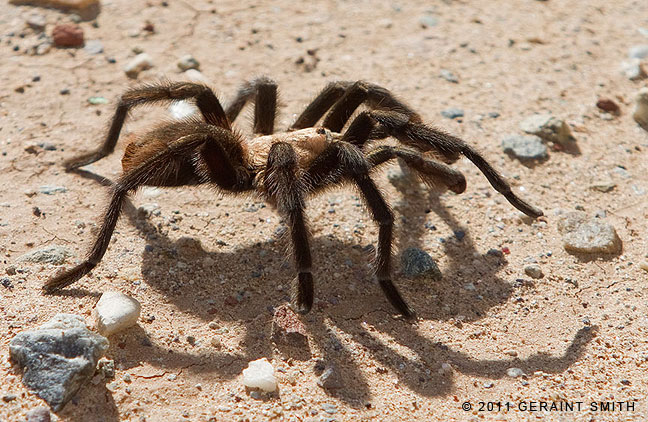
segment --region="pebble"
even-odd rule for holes
[[[523,375],[524,373],[522,369],[518,368],[508,368],[507,370],[507,374],[508,376],[513,378],[517,378]]]
[[[645,129],[648,130],[648,87],[644,87],[638,91],[635,97],[635,109],[633,113],[633,117],[635,121]]]
[[[629,79],[634,81],[641,80],[647,77],[647,73],[641,60],[636,58],[627,61],[621,62],[621,70],[625,76]]]
[[[534,136],[516,135],[510,135],[502,140],[502,147],[504,152],[517,158],[522,161],[529,160],[542,160],[548,158],[547,148],[540,137],[533,135]]]
[[[614,182],[610,181],[605,180],[601,181],[597,181],[592,183],[589,187],[590,189],[605,193],[612,191],[617,185]]]
[[[329,414],[333,414],[337,413],[338,410],[336,406],[332,404],[328,403],[324,403],[322,406],[322,408],[325,412]]]
[[[177,65],[180,70],[185,71],[189,70],[190,69],[199,69],[200,65],[199,63],[193,56],[189,55],[185,55],[178,60]]]
[[[60,24],[55,26],[52,33],[53,44],[57,47],[81,47],[84,43],[84,34],[82,28],[75,24]]]
[[[153,67],[153,62],[151,56],[146,53],[140,53],[131,60],[123,69],[125,73],[129,78],[136,79],[141,72],[149,69]]]
[[[184,77],[193,82],[206,84],[208,85],[211,83],[208,78],[205,77],[199,70],[195,69],[189,69],[183,73]]]
[[[49,409],[43,406],[41,406],[34,409],[29,410],[26,414],[26,422],[51,422],[51,417]]]
[[[27,20],[26,18],[26,23],[28,26],[36,31],[41,32],[45,29],[46,25],[46,18],[44,15],[35,13],[28,16]]]
[[[97,330],[103,335],[108,336],[136,324],[141,312],[141,304],[135,299],[122,293],[115,291],[108,291],[103,293],[95,308],[94,312]]]
[[[94,105],[108,104],[106,103],[110,102],[104,97],[94,96],[96,97],[89,97],[88,99],[88,103]]]
[[[464,116],[464,112],[462,109],[456,108],[448,108],[446,109],[441,111],[441,115],[447,118],[452,119],[459,118]]]
[[[640,45],[636,45],[629,48],[628,53],[629,58],[643,59],[648,57],[648,44],[644,44]]]
[[[72,257],[72,253],[68,251],[65,247],[59,246],[50,246],[37,250],[31,251],[19,257],[17,261],[39,263],[47,263],[55,265],[60,265],[64,263],[68,257]]]
[[[9,394],[4,394],[2,397],[2,401],[4,401],[6,403],[16,400],[17,396],[18,395],[11,393],[7,393]]]
[[[272,323],[271,336],[273,341],[285,343],[300,347],[306,348],[308,346],[308,342],[306,329],[303,323],[295,312],[287,305],[282,305],[275,310]]]
[[[317,381],[317,385],[325,389],[329,390],[333,390],[338,389],[343,387],[343,383],[335,367],[334,366],[330,366],[324,370],[324,371],[319,377]]]
[[[458,83],[459,81],[456,75],[455,75],[450,71],[446,69],[441,69],[440,72],[440,76],[447,81],[454,83]]]
[[[525,274],[535,279],[539,279],[545,276],[540,266],[536,264],[530,264],[532,265],[527,265],[524,269]]]
[[[422,276],[430,276],[435,281],[440,281],[442,278],[442,274],[433,258],[426,252],[418,248],[413,247],[405,250],[401,256],[401,268],[404,276],[411,278]]]
[[[11,360],[23,368],[23,383],[49,404],[55,412],[61,410],[66,403],[75,396],[81,387],[89,381],[94,374],[98,359],[105,353],[109,346],[108,339],[90,331],[86,327],[83,317],[70,314],[57,314],[54,318],[35,330],[21,332],[11,340],[9,348]]]
[[[102,42],[99,40],[91,40],[87,42],[86,41],[84,48],[84,50],[86,53],[94,55],[102,53],[104,49]]]
[[[39,192],[44,194],[51,195],[58,193],[63,193],[67,192],[67,188],[62,186],[43,186],[39,187]]]
[[[617,115],[620,113],[620,109],[618,105],[612,100],[608,98],[601,98],[597,100],[596,107],[605,112]]]
[[[613,226],[600,219],[594,218],[588,218],[584,212],[570,212],[563,215],[558,222],[558,229],[563,236],[563,245],[566,251],[578,253],[606,254],[617,253],[621,250],[622,243]]]
[[[640,264],[640,268],[645,271],[648,272],[648,261],[642,261]]]
[[[437,26],[439,21],[436,17],[429,14],[426,14],[419,19],[419,20],[420,25],[425,28]]]
[[[243,385],[249,388],[258,388],[266,392],[272,392],[276,390],[277,386],[277,382],[272,364],[265,358],[262,358],[258,360],[249,362],[248,367],[243,370]]]
[[[575,140],[568,126],[564,121],[549,114],[535,114],[524,119],[519,125],[520,129],[529,134],[538,136],[546,141],[552,142],[565,145]]]
[[[494,383],[489,381],[483,383],[483,387],[489,389],[487,388],[492,388],[494,385]]]

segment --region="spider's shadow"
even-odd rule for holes
[[[453,391],[452,372],[439,371],[441,363],[449,362],[460,372],[482,377],[499,378],[504,376],[508,367],[517,366],[529,374],[537,370],[559,374],[580,358],[585,344],[593,337],[595,330],[583,328],[578,331],[564,355],[555,357],[540,353],[524,359],[480,360],[423,336],[409,323],[392,317],[394,313],[375,282],[367,265],[366,254],[359,245],[350,245],[331,237],[316,237],[312,243],[318,300],[312,312],[303,318],[311,338],[322,352],[325,364],[336,366],[343,388],[329,393],[355,407],[362,407],[372,399],[368,380],[354,362],[358,346],[396,375],[410,389],[424,396],[448,395]],[[147,285],[162,292],[180,311],[205,320],[235,321],[245,325],[244,337],[237,346],[238,353],[177,351],[158,342],[151,342],[141,328],[131,329],[122,335],[120,359],[125,366],[137,366],[142,358],[164,371],[185,369],[213,374],[224,380],[238,376],[249,361],[279,353],[297,360],[302,358],[286,349],[274,350],[269,334],[273,308],[289,300],[288,290],[277,290],[277,279],[288,283],[293,277],[292,265],[287,265],[284,245],[273,240],[240,248],[233,252],[207,252],[196,240],[184,238],[174,241],[161,233],[128,202],[124,208],[125,214],[147,239],[149,246],[143,253],[142,275]],[[403,293],[423,319],[446,320],[463,314],[465,321],[478,320],[492,307],[506,302],[512,294],[512,286],[495,275],[501,262],[491,256],[483,257],[486,264],[470,277],[482,279],[475,291],[459,290],[465,272],[464,263],[474,259],[476,250],[467,232],[462,241],[448,241],[443,244],[448,261],[443,280],[432,285],[395,278]],[[427,199],[429,208],[456,231],[464,230],[435,194],[427,195],[420,190],[410,197],[409,205],[397,205],[397,214],[410,215],[420,212],[417,201]],[[407,224],[401,233],[401,243],[420,247],[425,229],[416,224]],[[415,358],[408,357],[383,342],[371,332],[377,329],[416,354]],[[183,294],[192,280],[177,268],[178,261],[198,270],[200,281],[192,284],[193,295]],[[215,263],[214,267],[200,270],[207,257]],[[357,280],[357,291],[350,291],[347,280]],[[340,278],[344,283],[335,280],[335,272],[344,273]],[[353,264],[346,268],[340,265],[350,260]],[[350,347],[345,345],[350,338],[356,344]],[[427,300],[432,292],[436,297],[433,301]],[[264,264],[254,268],[253,261]]]

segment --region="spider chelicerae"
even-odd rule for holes
[[[405,317],[415,316],[391,280],[392,260],[393,213],[370,175],[381,165],[394,159],[400,159],[425,182],[444,186],[459,194],[467,188],[463,174],[447,165],[463,155],[476,165],[494,188],[519,210],[531,217],[541,217],[542,211],[517,197],[503,178],[475,149],[460,139],[424,124],[420,116],[385,88],[365,81],[329,83],[285,132],[273,133],[277,108],[277,83],[266,77],[260,77],[244,84],[225,110],[211,89],[204,85],[186,82],[151,84],[128,90],[122,96],[103,144],[96,150],[71,159],[65,165],[68,171],[90,164],[110,154],[114,149],[129,109],[139,105],[169,101],[193,100],[202,115],[160,125],[127,145],[122,161],[123,173],[113,187],[111,198],[93,247],[82,263],[51,278],[43,287],[49,293],[74,283],[89,272],[99,263],[106,251],[126,196],[141,186],[176,186],[208,184],[225,193],[255,193],[277,209],[289,227],[297,275],[292,299],[297,311],[305,313],[311,309],[314,295],[309,232],[304,210],[308,197],[334,185],[349,182],[358,189],[379,229],[375,274],[388,300]],[[232,128],[232,124],[248,101],[254,101],[254,137],[247,138]],[[398,146],[380,145],[371,147],[372,141],[388,137],[398,140]],[[367,107],[348,123],[356,109],[363,104]]]

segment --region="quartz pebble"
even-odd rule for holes
[[[647,77],[646,71],[643,64],[641,60],[636,58],[631,59],[621,63],[621,70],[625,76],[629,79],[634,81],[643,79]]]
[[[546,141],[566,145],[575,140],[568,126],[564,121],[549,114],[535,114],[524,119],[519,125],[520,129],[529,134],[538,136]]]
[[[101,41],[99,40],[89,40],[89,41],[85,43],[84,50],[86,53],[94,55],[99,54],[103,52],[103,45]]]
[[[249,362],[248,367],[243,370],[243,384],[249,388],[258,388],[266,392],[272,392],[276,390],[277,386],[277,382],[272,364],[265,358],[262,358],[258,360]]]
[[[622,244],[613,226],[600,219],[594,218],[589,218],[582,212],[570,212],[563,215],[558,222],[558,229],[563,236],[564,247],[568,252],[596,254],[597,253],[608,254],[617,253],[622,249]]]
[[[136,56],[124,67],[124,71],[129,78],[136,79],[141,72],[149,69],[153,67],[153,62],[151,56],[146,53],[141,53]]]
[[[26,23],[28,26],[36,31],[41,32],[45,29],[46,25],[46,19],[44,15],[34,13],[36,14],[32,14],[26,19]]]
[[[136,324],[140,315],[141,307],[139,302],[135,299],[122,293],[113,291],[103,293],[95,308],[95,317],[97,330],[103,335],[108,336],[119,331]]]
[[[548,158],[547,148],[543,143],[541,138],[537,136],[511,135],[502,140],[502,147],[505,153],[517,158],[521,161],[542,160]]]
[[[634,120],[641,125],[644,129],[648,130],[648,87],[644,87],[637,92],[635,99],[635,109],[633,115]]]
[[[507,374],[508,376],[513,378],[517,378],[523,375],[524,373],[522,369],[518,368],[508,368],[507,370]]]
[[[648,57],[648,44],[644,44],[640,45],[636,45],[629,48],[628,53],[629,58],[643,59]]]

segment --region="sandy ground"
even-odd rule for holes
[[[635,0],[463,1],[312,1],[307,8],[295,8],[295,1],[228,1],[105,1],[95,21],[80,22],[87,40],[101,40],[105,52],[93,56],[82,49],[53,49],[40,57],[27,51],[41,41],[24,23],[32,12],[46,16],[46,33],[71,16],[54,10],[12,5],[0,0],[0,270],[13,287],[0,287],[0,394],[17,397],[0,403],[0,421],[17,421],[43,402],[21,384],[20,371],[9,363],[8,344],[14,334],[40,325],[59,312],[77,313],[89,318],[100,293],[112,288],[133,296],[143,304],[140,324],[110,338],[108,357],[116,361],[116,378],[85,387],[54,419],[66,421],[349,420],[538,420],[589,421],[646,420],[648,416],[646,272],[639,268],[647,253],[648,134],[631,119],[633,95],[645,82],[631,82],[618,70],[630,46],[648,42],[637,30],[648,27],[648,2]],[[264,73],[280,83],[282,106],[277,126],[284,129],[327,81],[365,79],[390,88],[422,114],[425,120],[473,143],[509,180],[517,192],[546,211],[544,221],[531,222],[500,197],[471,163],[464,159],[455,164],[469,179],[465,194],[436,193],[413,186],[398,191],[384,173],[376,177],[397,214],[397,257],[405,247],[421,246],[439,262],[443,281],[408,280],[396,273],[395,280],[420,318],[413,324],[397,318],[372,278],[366,246],[376,243],[377,230],[352,189],[337,189],[309,202],[317,296],[313,311],[304,318],[310,346],[302,349],[274,344],[270,338],[272,309],[288,301],[293,270],[276,212],[253,198],[222,197],[209,188],[144,189],[133,198],[134,207],[159,205],[159,215],[141,216],[131,210],[121,219],[103,263],[64,294],[44,297],[39,288],[58,267],[17,262],[22,253],[52,245],[64,246],[74,254],[67,265],[85,255],[108,196],[97,178],[62,171],[61,161],[98,145],[120,94],[141,81],[184,78],[175,65],[184,54],[192,54],[218,94],[227,102],[242,81]],[[581,154],[551,151],[548,161],[528,167],[502,153],[500,142],[507,133],[520,133],[518,122],[535,112],[549,112],[569,122]],[[623,241],[623,252],[612,256],[575,257],[564,250],[555,211],[577,208],[591,216],[603,210]],[[278,371],[279,392],[259,397],[244,390],[241,373],[249,361],[266,356]],[[167,115],[163,107],[134,110],[123,135],[145,129]],[[133,82],[122,70],[136,49],[149,53],[155,65]],[[86,169],[113,181],[119,174],[122,142],[116,153]],[[334,365],[344,387],[331,393],[316,385],[322,366]],[[583,402],[581,411],[555,412],[533,410],[531,403]],[[621,108],[621,116],[604,119],[594,105],[599,97],[613,98]],[[590,402],[633,401],[635,410],[591,411]],[[534,281],[524,274],[524,267],[535,259],[546,276]],[[617,187],[606,193],[588,189],[593,182],[610,179]],[[466,111],[463,119],[447,120],[439,112],[453,106]],[[67,191],[49,195],[40,193],[41,186],[62,186]],[[439,78],[441,68],[455,73],[458,84]],[[493,248],[511,250],[501,260],[486,253]],[[89,105],[88,97],[108,98],[109,104]],[[508,377],[508,368],[522,368],[524,377]],[[249,132],[249,120],[242,116],[236,124]],[[438,24],[426,28],[420,20],[435,18]],[[479,402],[500,403],[501,409],[483,406]],[[52,143],[56,150],[44,150],[39,143]],[[143,30],[148,21],[154,25],[154,33]],[[463,241],[452,234],[464,230]],[[5,275],[10,265],[19,272]]]

